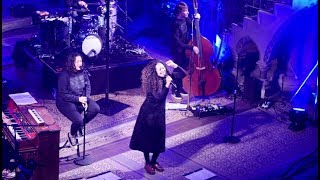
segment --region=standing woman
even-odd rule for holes
[[[81,113],[87,110],[86,123],[87,123],[91,120],[99,113],[100,109],[99,105],[95,101],[90,98],[91,86],[88,73],[82,69],[83,65],[81,54],[77,53],[71,53],[67,59],[65,67],[65,71],[60,74],[58,81],[58,87],[56,101],[56,105],[59,111],[72,122],[70,133],[68,133],[68,139],[71,145],[77,145],[77,139],[78,131],[82,137],[83,118]]]
[[[131,139],[129,147],[133,150],[137,150],[144,153],[145,163],[144,169],[150,174],[155,174],[155,170],[160,172],[164,171],[164,170],[157,161],[158,156],[165,151],[165,138],[166,134],[165,113],[165,105],[166,99],[172,79],[169,75],[168,77],[167,69],[165,64],[158,60],[152,60],[142,71],[142,77],[141,75],[142,85],[142,89],[146,94],[146,98],[143,103],[140,109]],[[175,68],[178,66],[172,61],[168,61],[167,65]],[[153,153],[151,161],[150,160],[149,153]]]

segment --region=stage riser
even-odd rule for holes
[[[83,54],[83,59],[85,66],[91,74],[90,78],[91,82],[92,95],[106,93],[107,85],[107,80],[109,80],[109,85],[108,92],[118,91],[128,89],[137,88],[141,86],[141,81],[140,79],[142,70],[152,58],[146,53],[140,55],[132,53],[125,53],[122,49],[110,54],[108,59],[109,65],[108,64],[109,77],[106,72],[105,53],[101,53],[96,57],[89,58]],[[44,54],[37,52],[42,49],[34,48],[31,40],[25,40],[16,43],[12,57],[15,61],[17,67],[27,68],[27,67],[30,62],[40,62],[42,65],[43,76],[42,81],[43,86],[47,88],[51,91],[57,88],[57,81],[60,74],[62,72],[65,61],[70,53],[78,50],[74,49],[66,49],[53,57],[54,56],[39,56]],[[133,49],[136,46],[132,46]]]

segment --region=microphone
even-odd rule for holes
[[[169,83],[176,88],[177,88],[176,84],[175,84],[172,82]]]
[[[83,108],[84,106],[84,108],[86,112],[88,108],[88,104],[86,103],[82,103]]]
[[[83,66],[81,66],[80,69],[84,71],[83,72],[87,74],[90,78],[91,76],[91,75],[89,71]]]
[[[177,85],[171,81],[170,84],[176,88],[177,88]],[[169,76],[167,73],[165,77]]]

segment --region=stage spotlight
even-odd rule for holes
[[[293,108],[289,113],[289,117],[291,122],[288,128],[293,131],[300,131],[304,129],[305,129],[305,123],[307,120],[308,119],[308,115],[305,109],[299,108]]]

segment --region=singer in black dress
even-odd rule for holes
[[[166,99],[169,89],[172,78],[168,75],[166,65],[173,67],[178,67],[173,61],[169,61],[165,64],[158,60],[152,60],[142,71],[142,77],[141,75],[142,85],[142,89],[146,94],[146,98],[143,103],[140,109],[133,132],[130,143],[129,147],[134,150],[138,150],[144,152],[145,162],[145,170],[150,174],[155,174],[155,170],[161,172],[164,170],[157,161],[159,154],[165,151],[165,138],[166,134],[165,111],[165,107]],[[150,160],[149,153],[153,153],[151,161]]]
[[[83,120],[83,116],[80,114],[87,108],[86,124],[90,121],[99,113],[100,109],[99,105],[95,101],[90,98],[91,86],[88,73],[82,69],[83,65],[81,54],[77,53],[71,53],[67,59],[66,64],[65,71],[63,71],[59,77],[58,82],[58,86],[56,98],[56,105],[59,111],[65,116],[72,122],[70,133],[68,133],[68,138],[71,144],[72,145],[76,145],[78,132],[82,135]]]

